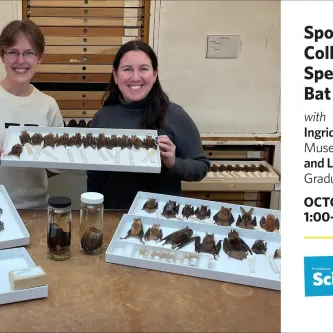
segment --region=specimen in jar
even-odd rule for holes
[[[147,231],[144,236],[144,239],[147,240],[162,240],[163,234],[162,230],[161,229],[159,224],[153,224],[153,226],[147,230]]]
[[[215,260],[217,255],[218,257],[221,248],[221,244],[222,242],[220,239],[216,245],[216,243],[214,237],[214,233],[210,234],[206,233],[205,238],[204,236],[203,241],[201,244],[201,239],[198,235],[195,240],[195,251],[199,253],[202,252],[209,253],[213,255]]]
[[[215,214],[213,218],[215,222],[214,223],[218,225],[227,226],[229,226],[234,222],[234,218],[231,212],[232,208],[227,208],[222,206],[219,212]]]
[[[252,208],[247,212],[243,209],[245,208],[240,207],[240,209],[242,214],[243,215],[238,217],[236,224],[239,228],[252,229],[257,225],[256,218],[252,218],[252,215],[254,211],[254,208]]]
[[[102,231],[94,227],[90,227],[85,233],[81,239],[81,247],[84,253],[87,254],[94,253],[92,252],[102,246],[102,243],[103,235]]]
[[[144,235],[143,226],[143,225],[140,218],[134,218],[134,222],[132,224],[131,228],[128,232],[125,238],[119,238],[122,239],[126,239],[130,237],[138,238],[143,243],[142,239]]]
[[[158,208],[158,203],[156,199],[152,198],[151,198],[147,200],[143,206],[143,208],[142,209],[146,211],[148,213],[154,213]]]
[[[201,205],[200,208],[198,206],[195,211],[195,215],[199,220],[203,220],[207,218],[210,218],[211,214],[211,210],[207,208],[209,207],[207,206]]]
[[[166,241],[161,245],[170,244],[172,245],[172,249],[179,249],[183,247],[196,239],[196,237],[192,237],[194,231],[187,226],[186,227],[180,230],[174,232],[163,238],[162,241]]]
[[[182,210],[182,216],[187,218],[187,220],[190,216],[194,215],[194,207],[191,205],[185,204]]]
[[[280,226],[279,219],[274,216],[275,215],[269,214],[268,214],[266,218],[263,216],[260,221],[260,224],[261,228],[262,228],[268,232],[272,232],[279,229]]]
[[[163,209],[162,215],[167,218],[175,218],[179,211],[179,204],[177,205],[176,201],[173,201],[169,200],[166,204]]]
[[[262,240],[256,240],[253,245],[252,247],[252,251],[257,254],[265,254],[267,250],[267,242],[265,242]]]
[[[50,223],[48,228],[47,239],[47,244],[49,249],[51,253],[57,254],[61,254],[61,252],[65,250],[65,252],[70,245],[71,241],[71,230],[67,231],[69,232],[64,232],[62,228],[61,228],[55,223]],[[69,228],[70,228],[70,224],[69,223]]]
[[[21,144],[17,144],[13,146],[11,150],[8,154],[8,155],[12,155],[15,156],[20,157],[21,154],[23,150],[23,146]]]
[[[232,230],[228,233],[228,237],[224,238],[223,247],[224,252],[230,257],[231,257],[238,260],[242,260],[246,258],[249,252],[252,256],[252,252],[250,248],[245,242],[241,237],[240,239],[238,232],[234,230]]]

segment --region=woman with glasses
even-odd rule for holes
[[[0,155],[2,152],[8,126],[36,126],[63,127],[63,120],[55,99],[43,93],[30,84],[38,65],[42,61],[45,45],[43,34],[37,25],[29,20],[24,21],[16,20],[6,25],[0,34],[0,55],[5,68],[5,76],[0,82],[0,102],[1,106],[0,119]],[[4,185],[17,209],[36,208],[47,208],[47,192],[48,177],[55,174],[44,169],[0,166],[0,184]]]

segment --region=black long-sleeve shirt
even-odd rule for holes
[[[160,174],[144,173],[119,172],[101,171],[87,171],[87,190],[104,194],[104,207],[110,209],[128,209],[132,203],[134,198],[138,191],[150,192],[182,196],[181,181],[199,181],[206,176],[210,163],[204,155],[199,132],[195,124],[188,114],[178,105],[171,102],[167,111],[164,122],[166,123],[167,127],[162,126],[158,131],[158,135],[167,135],[176,147],[176,163],[170,170],[163,166]],[[130,103],[126,103],[121,101],[119,105],[104,107],[96,113],[92,121],[91,127],[100,128],[140,129],[141,119],[141,109],[145,101]]]

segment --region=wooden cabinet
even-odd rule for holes
[[[46,43],[45,54],[42,64],[38,68],[32,82],[37,88],[56,99],[63,116],[67,122],[72,118],[91,118],[98,109],[102,106],[101,102],[110,79],[114,58],[120,46],[131,40],[141,40],[148,42],[150,7],[150,0],[23,0],[23,18],[27,18],[38,24],[44,34]]]

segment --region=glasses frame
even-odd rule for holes
[[[34,51],[26,51],[22,52],[14,51],[4,51],[5,54],[10,57],[16,58],[18,59],[21,54],[22,54],[22,55],[24,59],[31,58],[38,56],[38,53]],[[27,52],[34,53],[33,55],[29,56],[26,55]],[[9,52],[13,52],[17,53],[15,55],[13,54],[9,54]]]

